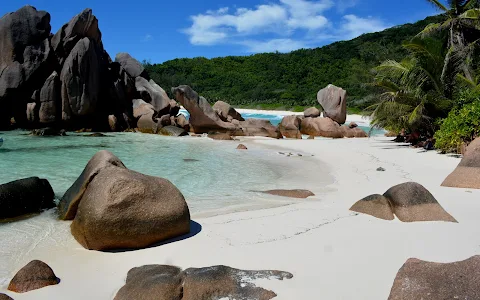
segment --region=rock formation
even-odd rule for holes
[[[52,188],[47,180],[36,177],[32,177],[30,178],[22,179],[0,185],[0,219],[11,218],[33,213],[38,213],[45,209],[49,209],[55,207],[54,198],[54,193]]]
[[[464,261],[449,263],[439,263],[423,261],[418,259],[411,258],[402,266],[397,275],[393,284],[388,300],[413,300],[422,299],[427,300],[450,299],[480,299],[480,256],[474,256]]]
[[[295,189],[293,190],[284,190],[279,189],[275,190],[270,190],[262,192],[263,193],[284,197],[295,198],[305,199],[312,196],[315,196],[315,194],[308,190]]]
[[[323,113],[324,117],[330,118],[336,122],[341,125],[345,123],[347,114],[346,109],[346,102],[347,92],[341,88],[335,86],[330,84],[325,88],[319,91],[317,95],[317,99],[320,104],[323,108]]]
[[[371,195],[359,201],[352,206],[350,210],[371,215],[378,218],[389,220],[393,220],[393,213],[400,221],[407,222],[434,221],[457,222],[448,212],[447,213],[430,192],[426,188],[419,184],[414,182],[407,182],[393,187],[388,190],[383,195]]]
[[[315,107],[313,107],[306,109],[304,112],[304,117],[307,118],[309,117],[314,118],[320,117],[321,113],[320,110]]]
[[[268,300],[277,296],[273,291],[267,290],[256,286],[253,281],[259,279],[275,279],[279,280],[290,279],[294,276],[288,272],[276,271],[250,271],[240,270],[224,266],[216,266],[204,268],[190,268],[183,271],[179,267],[164,265],[148,265],[131,269],[128,273],[125,285],[119,290],[114,299],[119,300],[141,299],[146,300],[163,300],[178,299],[187,300],[210,299],[237,299]]]
[[[47,286],[59,284],[59,280],[56,276],[52,269],[45,263],[41,261],[37,260],[33,260],[20,270],[17,273],[11,281],[8,287],[8,290],[19,293],[23,293],[42,288]]]
[[[303,117],[295,115],[289,115],[291,116],[286,116],[284,117],[279,125],[279,129],[282,135],[287,138],[293,138],[300,139],[302,138],[302,134],[300,131],[301,125],[303,118]]]
[[[96,250],[123,249],[134,249],[143,248],[155,243],[186,234],[190,231],[190,216],[188,207],[182,194],[172,183],[165,179],[141,174],[127,169],[120,160],[108,151],[100,151],[89,162],[80,176],[71,188],[66,192],[59,205],[60,218],[68,220],[73,219],[71,227],[72,234],[79,243],[87,249]]]
[[[448,187],[480,189],[480,138],[477,138],[468,146],[462,160],[457,167],[445,180],[442,184],[442,186]]]

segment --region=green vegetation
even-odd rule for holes
[[[402,42],[411,38],[432,22],[444,22],[446,16],[434,16],[416,23],[399,26],[381,32],[363,35],[350,41],[338,42],[318,49],[303,49],[286,54],[276,53],[269,53],[240,57],[177,59],[160,64],[146,64],[146,69],[153,80],[166,89],[183,84],[189,85],[212,102],[223,100],[233,105],[254,108],[260,105],[270,105],[284,109],[290,109],[296,106],[308,106],[318,105],[316,98],[317,91],[331,83],[348,90],[348,106],[358,111],[376,102],[376,88],[367,84],[373,80],[374,75],[370,70],[386,59],[400,60],[409,53],[402,46]]]

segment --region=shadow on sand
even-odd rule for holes
[[[147,249],[154,248],[168,244],[188,239],[195,236],[202,231],[202,225],[194,221],[190,221],[190,232],[191,233],[171,239],[157,243],[156,243],[144,248],[132,249],[118,249],[101,251],[101,252],[112,253],[117,253],[128,252]]]

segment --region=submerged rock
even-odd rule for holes
[[[11,281],[8,287],[8,290],[19,293],[23,293],[42,288],[47,286],[59,284],[59,280],[56,276],[51,268],[45,263],[41,261],[37,260],[33,260],[20,270],[17,273]]]
[[[418,259],[411,258],[405,263],[399,271],[393,284],[388,300],[415,300],[419,299],[428,300],[451,299],[480,299],[480,256],[474,256],[464,261],[449,263],[439,263],[423,261]]]
[[[480,138],[477,138],[468,146],[465,153],[463,158],[457,167],[445,180],[442,184],[442,186],[448,187],[480,189]]]
[[[294,276],[291,273],[279,271],[250,271],[240,270],[224,266],[216,266],[205,268],[192,268],[182,271],[179,267],[164,265],[148,265],[131,269],[128,273],[125,285],[119,290],[114,299],[121,300],[141,299],[146,300],[166,300],[177,299],[188,300],[211,299],[238,299],[261,300],[268,300],[278,296],[272,291],[257,287],[253,282],[259,279],[279,279],[277,280],[290,279]]]
[[[315,194],[308,190],[297,189],[291,190],[284,190],[278,189],[280,190],[270,190],[262,192],[267,194],[285,197],[305,199],[311,196],[315,196]]]
[[[53,190],[49,182],[45,179],[41,179],[37,177],[32,177],[30,178],[22,179],[3,184],[0,185],[0,219],[11,218],[33,213],[38,213],[45,209],[49,209],[55,207]]]

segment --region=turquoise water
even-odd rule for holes
[[[67,137],[39,137],[27,135],[25,131],[13,131],[0,134],[6,140],[0,150],[0,162],[2,170],[0,174],[0,183],[5,183],[17,179],[34,176],[48,179],[58,197],[61,197],[77,178],[91,157],[99,150],[109,150],[119,157],[128,168],[145,174],[167,178],[182,191],[193,214],[238,205],[260,204],[262,197],[250,191],[281,188],[282,167],[277,158],[279,155],[274,151],[255,149],[244,151],[235,150],[239,142],[224,142],[198,137],[188,137],[182,138],[130,133],[109,133],[107,137],[88,137],[84,134],[69,133]]]
[[[273,125],[278,126],[281,122],[284,116],[282,115],[275,114],[257,113],[242,113],[242,117],[246,119],[254,118],[263,119],[269,120]],[[370,132],[370,127],[367,123],[359,121],[357,123],[361,129],[368,133]],[[385,130],[381,129],[380,130],[376,129],[371,132],[371,136],[378,135],[383,135],[385,134]],[[185,115],[188,119],[189,113],[185,110],[181,110],[181,113]]]

